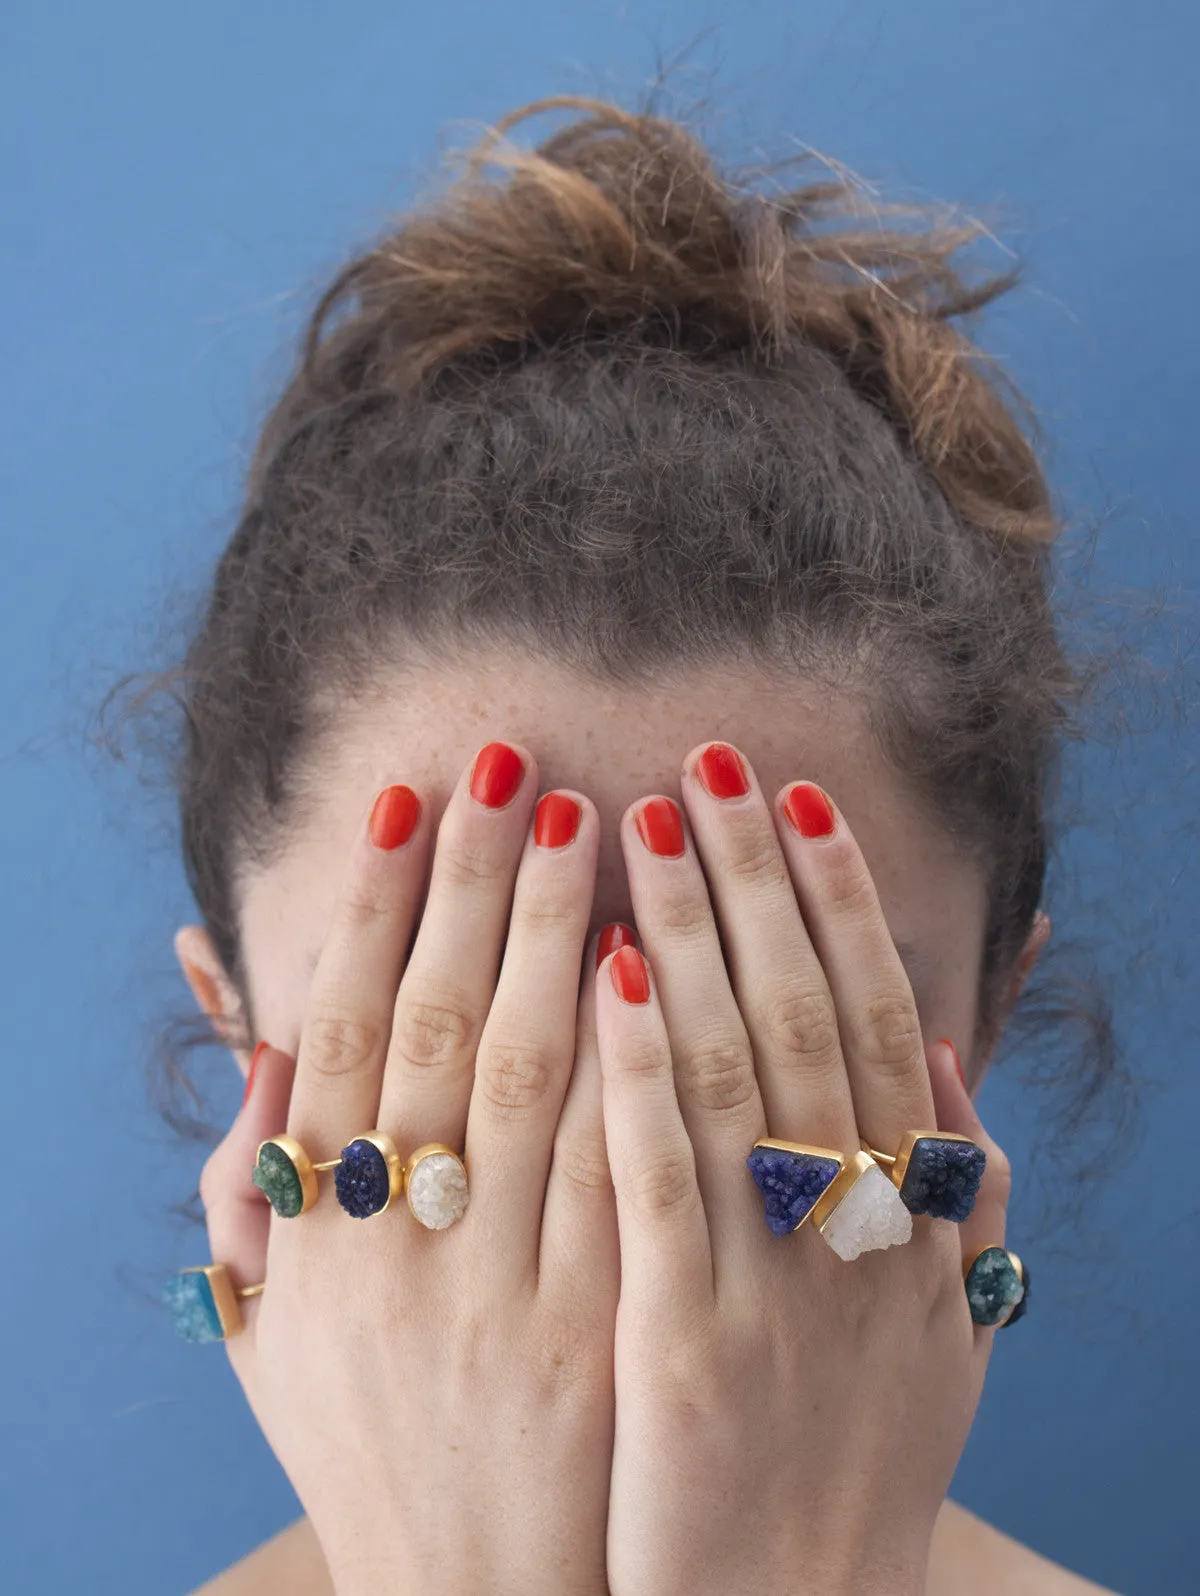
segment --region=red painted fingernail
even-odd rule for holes
[[[620,947],[635,945],[636,938],[633,930],[623,923],[615,922],[604,926],[598,939],[596,957],[597,969],[601,965],[606,957]]]
[[[372,809],[369,831],[372,843],[378,848],[389,851],[401,846],[410,839],[417,826],[420,815],[420,802],[413,790],[404,785],[392,785],[380,792]]]
[[[510,802],[520,787],[524,772],[523,761],[514,749],[502,742],[493,742],[482,749],[477,755],[470,785],[471,797],[489,808],[503,808]]]
[[[575,799],[564,793],[552,792],[544,795],[538,802],[535,814],[534,838],[536,846],[553,849],[562,847],[570,843],[577,833],[581,817],[581,807]]]
[[[642,955],[635,947],[627,945],[619,948],[613,956],[610,966],[613,985],[618,997],[626,1003],[640,1005],[649,1001],[650,989],[648,970]]]
[[[786,817],[795,831],[808,838],[824,837],[833,833],[835,821],[832,806],[823,791],[813,783],[802,782],[793,786],[785,801],[784,808]]]
[[[948,1038],[943,1038],[939,1040],[951,1049],[953,1060],[961,1082],[966,1089],[966,1084],[965,1077],[958,1051],[953,1042]]]
[[[652,798],[645,803],[636,818],[637,828],[643,842],[649,851],[660,857],[679,857],[685,852],[685,841],[680,812],[677,805],[670,798]]]
[[[249,1100],[254,1085],[256,1073],[260,1060],[268,1045],[265,1041],[260,1041],[255,1048],[246,1081],[242,1103],[243,1109]]]
[[[750,790],[743,763],[737,751],[726,744],[713,742],[697,760],[694,769],[707,792],[716,799],[727,799],[745,795]]]

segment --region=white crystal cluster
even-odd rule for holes
[[[895,1186],[876,1164],[871,1166],[855,1183],[827,1221],[821,1233],[839,1257],[849,1262],[867,1251],[884,1249],[907,1242],[912,1236],[912,1217],[902,1201]]]
[[[407,1179],[408,1200],[415,1217],[427,1228],[439,1230],[452,1225],[465,1214],[469,1198],[466,1176],[461,1163],[450,1153],[429,1153],[418,1162]]]

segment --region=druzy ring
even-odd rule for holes
[[[251,1179],[254,1185],[265,1193],[275,1214],[282,1218],[291,1218],[307,1212],[317,1201],[318,1192],[317,1173],[337,1167],[339,1159],[314,1164],[301,1144],[289,1135],[282,1133],[260,1143]]]
[[[986,1163],[985,1151],[968,1138],[954,1133],[912,1130],[905,1134],[894,1156],[886,1154],[862,1142],[863,1149],[886,1170],[910,1213],[962,1223],[972,1213]]]
[[[262,1283],[238,1288],[234,1286],[226,1266],[220,1263],[185,1269],[171,1279],[163,1290],[162,1299],[171,1315],[176,1332],[182,1339],[195,1343],[225,1340],[239,1333],[244,1326],[239,1300],[261,1294],[263,1287]]]
[[[842,1259],[851,1260],[866,1251],[881,1249],[909,1241],[913,1221],[892,1185],[866,1151],[857,1153],[848,1161],[838,1151],[772,1138],[761,1138],[755,1143],[746,1163],[763,1197],[766,1223],[774,1235],[785,1236],[799,1229],[810,1217],[826,1242]]]
[[[338,1201],[345,1212],[355,1218],[368,1218],[385,1211],[394,1199],[400,1197],[404,1183],[404,1165],[393,1141],[385,1134],[376,1130],[360,1135],[344,1147],[335,1173],[335,1188]]]
[[[408,1205],[413,1216],[426,1228],[436,1230],[448,1228],[464,1215],[469,1202],[469,1189],[467,1172],[463,1159],[447,1145],[435,1142],[421,1145],[410,1156],[404,1171]]]
[[[1024,1316],[1028,1305],[1030,1281],[1026,1267],[1017,1255],[997,1245],[981,1249],[965,1270],[964,1281],[969,1310],[975,1324],[986,1327],[1008,1327]]]

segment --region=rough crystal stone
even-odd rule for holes
[[[837,1159],[783,1149],[761,1147],[753,1149],[747,1159],[747,1165],[763,1197],[766,1222],[772,1233],[778,1236],[788,1235],[799,1227],[839,1171]]]
[[[196,1343],[224,1340],[221,1323],[208,1277],[201,1271],[189,1271],[178,1274],[168,1281],[162,1292],[162,1300],[170,1312],[176,1332],[183,1340]]]
[[[881,1250],[907,1242],[912,1236],[912,1218],[891,1180],[873,1163],[859,1178],[825,1224],[822,1234],[839,1257],[849,1261],[870,1250]]]
[[[979,1325],[994,1326],[1002,1323],[1021,1302],[1025,1292],[1020,1276],[1005,1249],[995,1246],[986,1249],[976,1258],[966,1277],[965,1288],[972,1319]]]
[[[264,1192],[276,1214],[283,1218],[295,1217],[301,1213],[303,1206],[303,1192],[299,1176],[286,1152],[273,1143],[267,1143],[260,1150],[252,1178],[253,1184]]]
[[[335,1170],[335,1185],[338,1202],[351,1217],[366,1218],[378,1213],[387,1206],[390,1195],[390,1182],[387,1162],[382,1152],[370,1141],[358,1139],[342,1149],[341,1160]]]
[[[910,1212],[961,1223],[972,1213],[987,1159],[983,1149],[974,1144],[930,1136],[919,1139],[913,1147],[900,1191],[901,1198]]]
[[[421,1224],[430,1229],[445,1229],[462,1217],[468,1205],[469,1195],[465,1173],[458,1159],[448,1153],[432,1153],[423,1157],[409,1174],[407,1184],[410,1207]]]

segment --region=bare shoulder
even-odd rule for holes
[[[935,1527],[926,1596],[960,1596],[969,1591],[972,1596],[1117,1596],[1107,1590],[1047,1559],[998,1530],[955,1503],[947,1500]]]
[[[302,1517],[196,1591],[193,1596],[334,1596],[319,1545],[307,1519]]]

